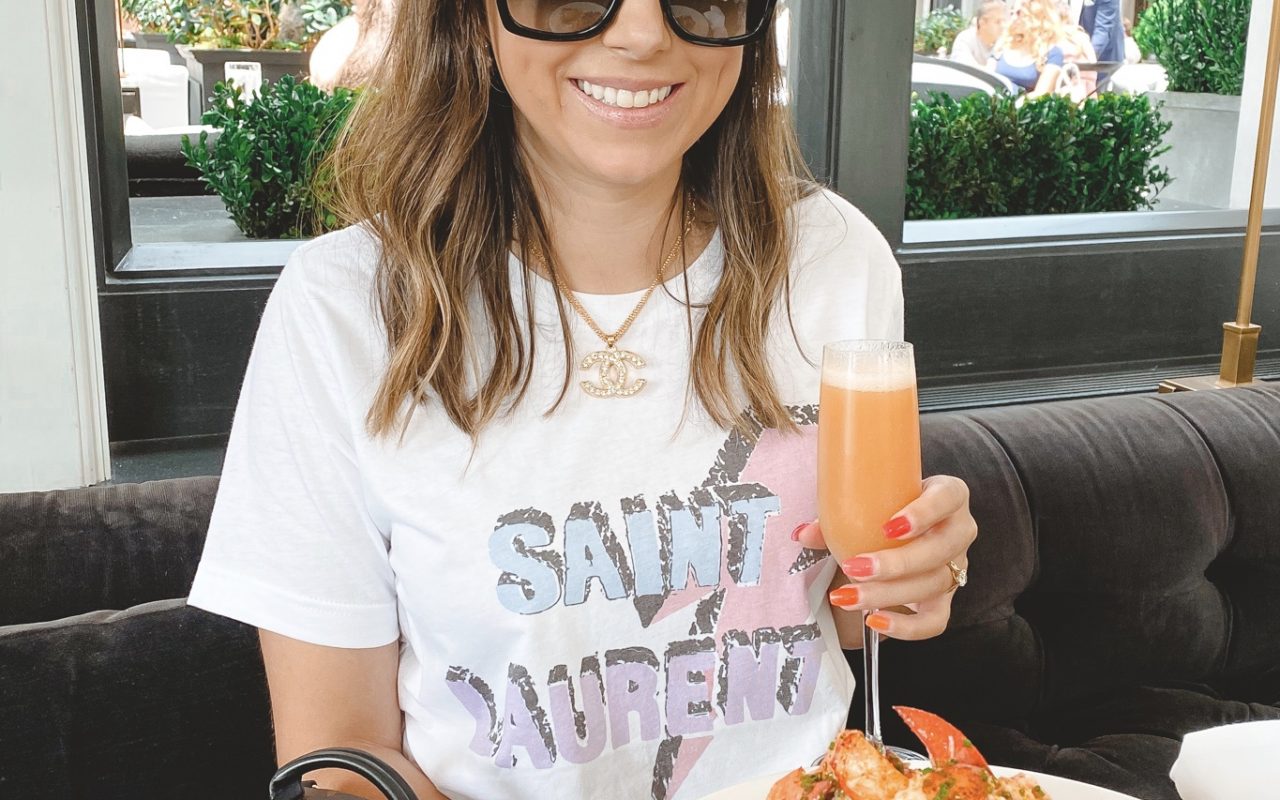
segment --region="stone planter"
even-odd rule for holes
[[[201,85],[201,109],[207,111],[214,84],[225,79],[225,63],[232,61],[247,61],[261,64],[264,85],[277,80],[287,74],[303,79],[309,75],[310,52],[274,50],[206,49],[179,45],[177,49],[192,76]]]
[[[1156,162],[1168,170],[1173,180],[1160,194],[1160,198],[1216,208],[1227,208],[1229,204],[1241,100],[1239,96],[1169,92],[1147,94],[1152,104],[1163,103],[1160,114],[1173,125],[1165,140],[1170,149]]]
[[[168,40],[168,35],[163,33],[133,33],[137,48],[141,49],[162,50],[169,54],[171,64],[183,66],[186,62],[178,52],[176,45]]]

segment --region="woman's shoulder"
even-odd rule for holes
[[[381,245],[376,235],[366,223],[359,223],[328,232],[305,242],[295,250],[292,260],[308,266],[304,268],[314,271],[337,270],[350,272],[375,270],[381,254]]]
[[[351,342],[372,342],[378,340],[380,327],[375,284],[381,249],[375,236],[365,226],[355,225],[325,234],[304,243],[295,249],[282,270],[271,292],[271,302],[279,307],[280,312],[295,319],[317,336]]]
[[[815,186],[812,192],[797,202],[795,209],[796,233],[796,267],[801,268],[815,264],[829,264],[838,269],[862,268],[876,270],[890,269],[896,272],[898,268],[890,246],[875,224],[857,207],[839,194],[825,187]]]
[[[796,206],[797,233],[788,299],[789,325],[781,330],[792,332],[804,358],[793,365],[818,363],[822,342],[852,338],[900,338],[902,310],[901,273],[890,245],[872,221],[852,203],[830,190],[822,189],[802,199]]]
[[[381,254],[381,246],[375,234],[363,223],[336,230],[307,241],[295,249],[281,273],[277,286],[282,291],[288,289],[315,296],[367,296],[372,288]]]

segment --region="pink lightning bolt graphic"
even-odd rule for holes
[[[665,618],[695,604],[714,602],[717,591],[721,596],[712,629],[698,632],[713,633],[718,647],[723,647],[726,632],[802,625],[811,621],[809,593],[821,570],[814,568],[821,560],[791,540],[790,533],[797,525],[814,520],[817,515],[816,462],[816,411],[812,407],[791,410],[801,428],[799,434],[784,434],[774,430],[763,430],[754,446],[738,437],[730,438],[708,482],[708,486],[757,484],[782,501],[776,513],[766,520],[759,583],[744,586],[736,581],[725,558],[718,590],[692,587],[670,594],[654,620]],[[655,793],[655,798],[673,798],[710,742],[712,735],[677,741],[664,794]],[[715,715],[716,675],[706,674],[704,683]],[[724,553],[729,551],[729,524],[722,527]]]

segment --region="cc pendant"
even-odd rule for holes
[[[648,382],[643,378],[637,378],[629,384],[629,367],[642,368],[646,366],[645,361],[635,353],[618,349],[610,344],[605,350],[593,352],[584,358],[580,368],[584,370],[594,369],[598,371],[597,382],[581,381],[581,386],[586,393],[596,398],[628,397],[638,393]]]

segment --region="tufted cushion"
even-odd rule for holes
[[[0,494],[0,626],[54,620],[100,609],[120,609],[155,600],[186,596],[202,549],[218,481],[216,477],[198,477],[60,491]]]
[[[187,606],[182,598],[148,603],[120,612],[100,611],[53,622],[0,628],[0,798],[31,800],[235,800],[265,796],[267,783],[274,770],[274,752],[265,677],[255,629]]]
[[[1280,715],[1280,389],[1272,387],[1160,397],[1116,398],[929,416],[922,420],[927,474],[955,474],[968,481],[981,534],[970,555],[970,586],[956,595],[951,628],[941,638],[919,643],[887,642],[882,666],[885,701],[932,708],[958,724],[993,761],[1095,782],[1144,798],[1178,800],[1167,774],[1184,733],[1214,725]],[[914,741],[898,724],[886,736],[909,747]]]

